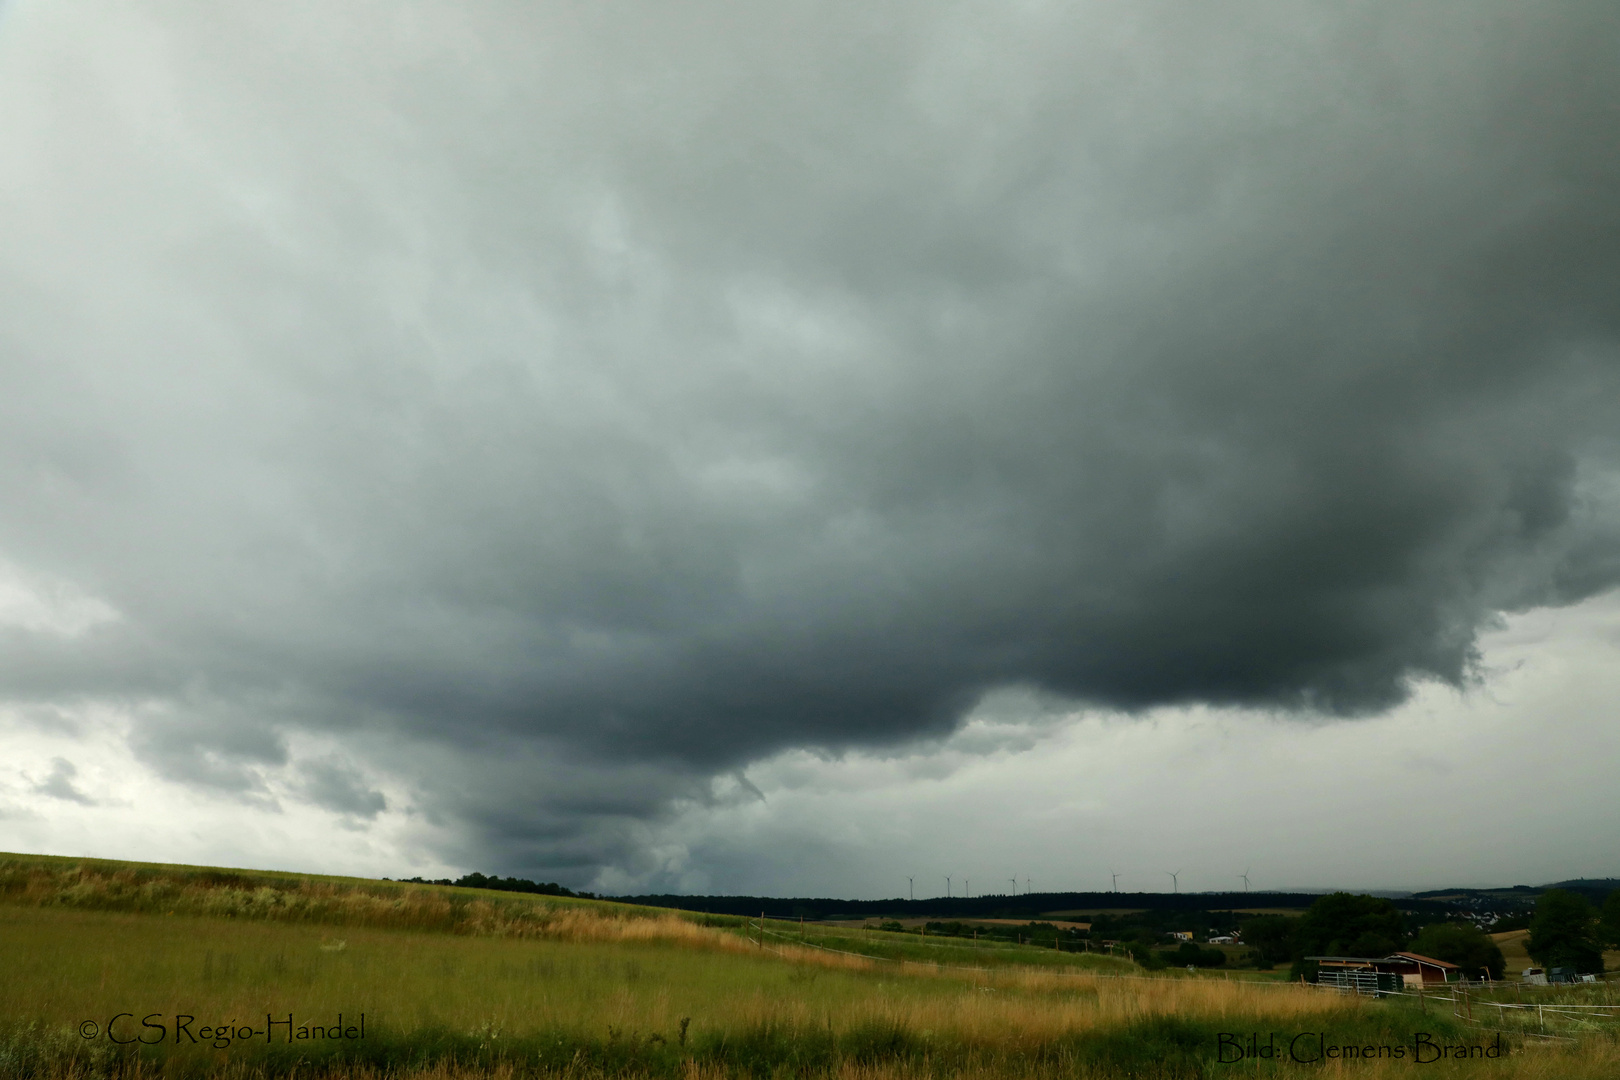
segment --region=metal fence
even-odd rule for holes
[[[1376,996],[1399,993],[1404,985],[1400,975],[1391,973],[1353,970],[1318,970],[1316,985],[1335,988],[1343,992],[1353,992],[1370,996]]]

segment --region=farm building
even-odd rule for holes
[[[1396,952],[1381,962],[1389,966],[1385,969],[1402,975],[1405,982],[1409,984],[1415,983],[1444,982],[1456,977],[1460,970],[1456,964],[1410,952]]]
[[[1317,962],[1319,974],[1331,977],[1320,981],[1339,981],[1335,976],[1356,972],[1397,976],[1404,985],[1414,985],[1445,982],[1455,977],[1459,969],[1455,964],[1409,952],[1397,952],[1381,958],[1317,956],[1305,958]]]

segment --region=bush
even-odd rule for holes
[[[1131,958],[1147,970],[1163,970],[1166,966],[1165,960],[1148,945],[1138,942],[1133,942],[1126,946]]]

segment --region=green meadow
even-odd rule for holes
[[[1273,983],[1178,975],[1148,977],[1126,961],[1028,948],[948,946],[876,932],[737,920],[582,900],[350,879],[0,855],[0,1078],[241,1076],[284,1077],[743,1077],[1112,1077],[1294,1076],[1308,1066],[1285,1059],[1220,1060],[1252,1032],[1332,1046],[1408,1047],[1419,1030],[1441,1043],[1475,1044],[1494,1035],[1444,1012]],[[1620,1055],[1606,1036],[1555,1042],[1512,1035],[1504,1058],[1425,1063],[1424,1076],[1620,1076]],[[1310,1064],[1329,1075],[1408,1075],[1412,1063],[1388,1056]]]

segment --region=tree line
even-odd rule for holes
[[[446,878],[436,879],[424,879],[418,876],[399,880],[405,883],[444,885],[553,896],[595,899],[595,894],[588,892],[577,892],[555,883],[536,882],[514,877],[487,876],[474,871],[454,880]]]
[[[1398,951],[1413,952],[1458,965],[1465,977],[1501,979],[1506,963],[1499,947],[1484,930],[1467,921],[1442,921],[1411,928],[1402,912],[1391,901],[1370,896],[1339,893],[1320,898],[1302,917],[1265,916],[1243,923],[1243,940],[1269,964],[1292,962],[1292,977],[1314,977],[1315,965],[1308,956],[1382,957]],[[1620,888],[1609,893],[1600,909],[1576,892],[1554,888],[1541,894],[1529,919],[1526,948],[1532,959],[1543,968],[1566,967],[1578,973],[1602,973],[1605,946],[1620,948]]]
[[[1469,920],[1435,918],[1400,908],[1389,899],[1338,892],[1317,898],[1302,916],[1264,915],[1245,918],[1232,911],[1141,911],[1093,916],[1089,933],[1034,920],[1021,926],[990,926],[931,920],[919,932],[942,936],[990,938],[1078,950],[1103,940],[1114,942],[1145,968],[1161,969],[1167,966],[1218,967],[1233,963],[1265,969],[1289,963],[1292,977],[1314,978],[1316,964],[1309,956],[1383,957],[1403,950],[1456,964],[1465,977],[1500,979],[1505,975],[1505,957],[1491,936]],[[1536,963],[1547,968],[1566,967],[1580,973],[1602,972],[1604,947],[1620,948],[1620,888],[1611,892],[1599,908],[1575,891],[1555,889],[1543,892],[1522,924],[1528,926],[1527,950]],[[1246,949],[1235,961],[1226,950],[1184,941],[1174,949],[1159,948],[1165,937],[1177,930],[1196,930],[1200,938],[1236,931]],[[902,923],[889,922],[882,929],[902,932]]]

